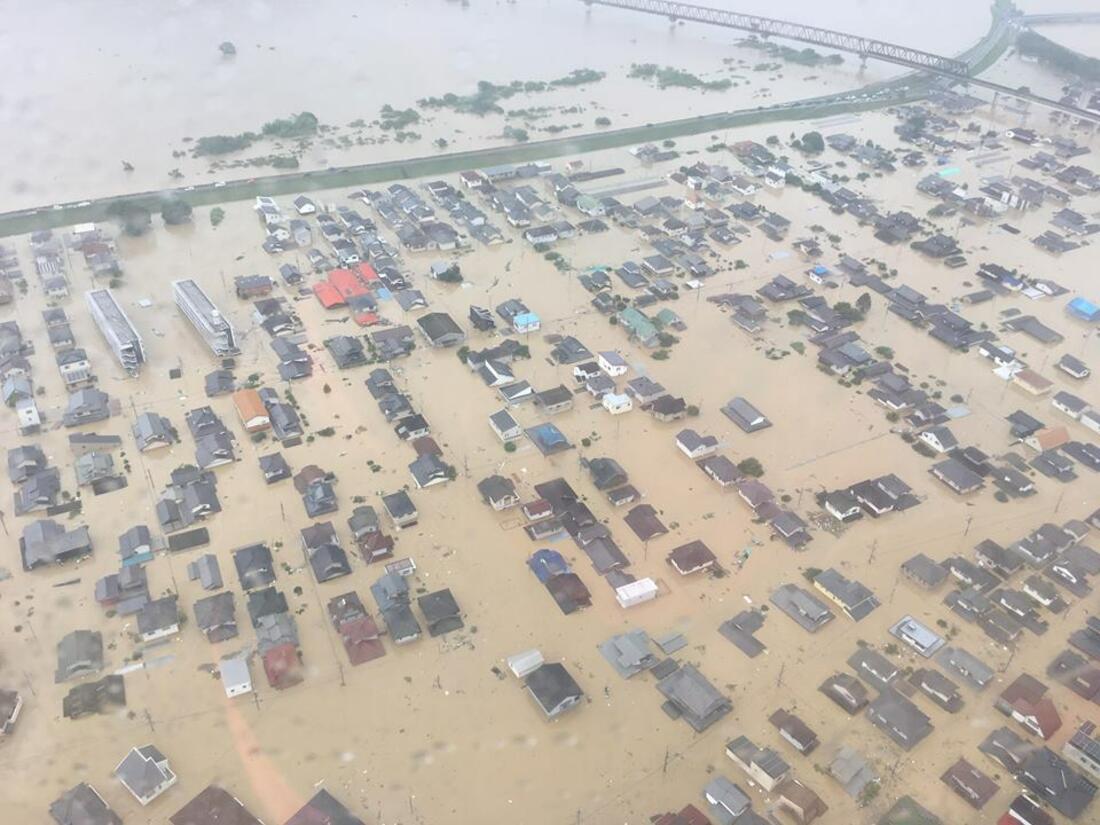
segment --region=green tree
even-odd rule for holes
[[[739,462],[737,466],[738,470],[745,475],[757,478],[761,477],[764,473],[764,468],[760,461],[752,456]]]
[[[152,217],[149,209],[142,204],[126,200],[122,200],[111,203],[107,210],[107,214],[118,221],[123,231],[129,236],[139,236],[145,233],[151,226]]]
[[[210,222],[212,226],[216,227],[225,219],[225,211],[220,207],[213,207],[210,212]]]
[[[869,292],[865,292],[858,296],[856,303],[856,307],[861,313],[866,314],[871,309],[872,301]]]
[[[820,132],[814,131],[808,131],[801,137],[801,147],[804,152],[817,154],[825,150],[825,142]]]
[[[178,199],[171,199],[166,201],[162,204],[161,211],[161,215],[166,225],[177,225],[190,222],[192,214],[192,207],[185,201]]]

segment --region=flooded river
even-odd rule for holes
[[[432,154],[441,138],[449,151],[505,144],[504,126],[526,129],[531,139],[594,130],[596,117],[624,126],[766,104],[855,87],[897,74],[895,66],[871,62],[862,71],[853,55],[837,66],[810,67],[785,62],[772,70],[755,70],[760,64],[778,62],[759,50],[734,47],[740,32],[698,25],[671,26],[664,18],[606,8],[587,8],[575,0],[522,0],[518,2],[419,0],[381,4],[325,0],[304,5],[254,1],[236,4],[199,0],[139,4],[118,0],[90,4],[46,0],[34,4],[7,2],[0,37],[0,68],[6,81],[0,95],[0,210],[271,173],[271,166],[211,170],[210,158],[192,159],[186,138],[257,131],[268,121],[308,109],[332,129],[304,148],[263,141],[227,157],[233,161],[296,152],[303,169]],[[977,41],[989,25],[988,4],[982,0],[888,4],[851,0],[816,5],[801,0],[712,0],[709,4],[786,18],[953,55]],[[503,109],[547,109],[511,118],[419,109],[422,120],[406,129],[420,136],[399,142],[379,127],[347,125],[376,120],[383,104],[404,110],[422,97],[473,93],[478,82],[549,81],[584,67],[607,73],[601,82],[508,98]],[[654,63],[691,72],[705,81],[728,79],[734,84],[723,93],[681,88],[657,89],[650,81],[628,77],[632,64]],[[237,55],[227,58],[218,49],[225,40],[234,44]]]

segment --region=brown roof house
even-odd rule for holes
[[[265,825],[262,821],[249,812],[240,801],[219,786],[209,785],[182,808],[169,818],[170,825]]]
[[[305,805],[288,820],[284,825],[366,825],[361,819],[353,815],[346,806],[335,798],[329,791],[322,789],[315,794]]]
[[[825,814],[828,808],[818,795],[812,790],[793,777],[789,777],[776,788],[779,807],[789,813],[801,825],[807,825]]]
[[[353,666],[362,664],[385,655],[385,651],[377,625],[366,609],[356,592],[352,591],[333,598],[328,603],[327,609],[331,622],[340,636],[350,662]]]
[[[960,758],[941,776],[941,780],[972,807],[979,810],[996,794],[999,789],[998,785],[988,776],[969,763],[966,759]]]
[[[1045,740],[1050,738],[1061,727],[1062,722],[1054,703],[1047,694],[1047,687],[1040,681],[1025,673],[1020,676],[1004,690],[995,702],[995,707],[1004,714],[1009,716],[1027,729]]]
[[[702,540],[694,540],[672,550],[667,557],[668,563],[681,575],[688,575],[709,569],[717,564],[717,557]]]
[[[819,743],[817,734],[803,721],[796,715],[784,709],[778,709],[769,717],[769,721],[777,728],[781,737],[803,754],[808,754],[814,751]]]

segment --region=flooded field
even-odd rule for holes
[[[846,55],[839,65],[804,66],[736,45],[744,33],[699,25],[670,26],[663,18],[561,0],[488,1],[407,0],[372,10],[349,0],[327,0],[298,7],[259,1],[239,7],[208,0],[137,5],[119,0],[91,5],[50,1],[7,9],[0,35],[0,71],[19,80],[0,95],[0,211],[272,173],[271,158],[295,159],[304,170],[508,144],[505,128],[524,130],[531,139],[662,121],[815,96],[896,76],[898,68]],[[818,6],[786,0],[777,3],[720,1],[710,4],[800,21],[954,55],[976,42],[990,25],[986,0],[937,0],[895,8],[854,0]],[[474,95],[478,83],[550,82],[585,68],[604,75],[599,81],[509,97],[499,103],[503,112],[478,115],[419,106],[421,98]],[[322,131],[305,141],[262,139],[242,150],[214,156],[193,157],[199,137],[259,132],[263,124],[306,110],[317,116]],[[629,76],[635,63],[674,68],[705,82],[730,81],[721,92],[678,86],[660,89],[651,81]],[[399,112],[413,108],[420,119],[384,130],[378,118],[386,104]],[[218,45],[232,43],[236,54],[226,58]]]
[[[552,418],[577,449],[544,458],[527,439],[507,453],[486,422],[502,403],[451,351],[423,346],[390,367],[458,473],[452,483],[412,493],[421,523],[398,533],[396,555],[416,558],[415,588],[450,587],[466,615],[464,631],[387,650],[385,658],[352,669],[324,612],[328,599],[354,588],[363,598],[382,570],[354,557],[352,576],[318,585],[302,561],[298,530],[310,523],[290,482],[265,487],[256,460],[274,447],[245,437],[228,397],[205,400],[202,375],[217,365],[171,302],[170,280],[193,276],[244,334],[236,374],[282,390],[268,338],[233,291],[233,278],[305,259],[260,252],[263,233],[249,204],[231,204],[217,228],[200,209],[190,225],[117,240],[125,274],[114,291],[146,341],[150,360],[139,379],[126,378],[109,354],[79,295],[94,281],[75,257],[70,274],[74,296],[63,304],[119,414],[89,430],[120,435],[132,468],[127,489],[82,501],[97,553],[76,567],[19,572],[16,539],[29,517],[3,521],[11,579],[0,583],[1,679],[28,697],[17,733],[0,751],[0,783],[9,817],[38,823],[50,801],[80,778],[93,784],[127,823],[159,823],[210,782],[228,788],[267,823],[281,823],[322,786],[370,823],[644,823],[654,813],[701,802],[700,789],[715,771],[749,787],[723,749],[738,734],[775,746],[830,807],[824,823],[871,823],[902,794],[911,793],[954,825],[990,823],[1017,791],[1009,776],[984,814],[975,813],[936,779],[961,754],[989,773],[1004,773],[975,749],[985,734],[1007,722],[991,708],[994,695],[1021,671],[1039,675],[1096,599],[1083,599],[1051,621],[1050,643],[1026,635],[1014,651],[996,644],[899,576],[899,564],[915,553],[968,556],[981,538],[1009,544],[1045,522],[1084,517],[1100,504],[1100,487],[1090,471],[1066,486],[1040,477],[1034,497],[1000,504],[989,490],[961,499],[928,475],[929,462],[903,441],[863,387],[845,387],[815,367],[816,350],[775,304],[760,335],[749,337],[707,298],[726,292],[752,292],[779,273],[803,283],[810,264],[791,248],[794,240],[816,235],[831,267],[841,253],[884,261],[905,284],[949,305],[978,288],[975,268],[989,258],[1096,299],[1095,254],[1087,248],[1054,259],[1028,242],[1048,226],[1050,207],[1006,217],[1021,233],[956,217],[949,223],[971,265],[954,271],[902,245],[884,247],[867,228],[794,187],[763,189],[750,200],[792,220],[787,240],[771,242],[756,230],[712,261],[718,273],[670,304],[686,325],[667,360],[656,360],[592,307],[574,273],[652,254],[636,233],[619,228],[556,245],[573,270],[566,275],[506,226],[507,244],[457,253],[466,283],[454,287],[425,277],[441,253],[407,254],[403,263],[431,304],[464,323],[468,308],[519,298],[542,317],[542,329],[523,338],[532,356],[514,369],[538,389],[574,384],[570,368],[553,363],[546,335],[574,335],[593,351],[618,349],[636,375],[650,376],[700,410],[697,418],[662,424],[640,409],[614,418],[580,394],[572,410]],[[165,183],[158,171],[180,135],[240,128],[307,105],[328,123],[464,85],[486,73],[478,20],[490,14],[537,17],[545,37],[494,43],[505,75],[546,78],[584,65],[607,71],[584,114],[652,120],[749,102],[689,92],[656,92],[622,78],[624,66],[659,47],[665,62],[716,72],[731,49],[719,33],[623,18],[609,33],[602,10],[575,30],[610,49],[565,42],[584,12],[561,4],[429,4],[394,6],[387,27],[413,15],[423,22],[426,63],[377,88],[397,44],[353,33],[357,4],[313,4],[310,14],[334,43],[309,52],[310,71],[284,71],[288,84],[241,98],[236,82],[253,89],[259,76],[310,37],[262,3],[245,29],[233,29],[216,6],[196,2],[147,48],[164,59],[155,69],[111,48],[107,30],[76,45],[99,48],[95,83],[132,71],[122,109],[142,106],[150,89],[206,64],[188,95],[146,128],[116,131],[100,111],[86,150],[39,158],[31,142],[13,160],[27,187],[9,197],[27,202]],[[148,567],[152,594],[177,592],[189,621],[181,636],[134,659],[133,621],[106,617],[91,596],[94,580],[117,569],[116,537],[134,523],[154,523],[153,506],[172,469],[194,458],[183,414],[208,402],[237,434],[240,462],[215,470],[224,512],[210,519],[211,549],[158,557]],[[954,717],[917,698],[937,730],[918,750],[904,754],[863,718],[850,719],[815,689],[863,640],[883,649],[888,627],[905,614],[951,626],[955,641],[999,670],[995,682]],[[357,496],[378,507],[378,496],[411,485],[412,448],[396,438],[362,384],[370,368],[339,372],[320,342],[333,334],[358,334],[343,312],[326,313],[314,298],[287,293],[304,323],[317,371],[291,388],[313,432],[334,431],[283,453],[295,471],[313,463],[337,475],[339,534]],[[638,577],[652,576],[663,591],[656,601],[625,612],[569,539],[554,542],[593,591],[593,608],[564,617],[523,563],[536,548],[515,517],[482,505],[476,483],[494,472],[513,478],[526,501],[537,483],[563,476],[612,530]],[[818,528],[804,553],[777,542],[731,489],[723,492],[675,448],[674,436],[684,425],[716,437],[733,461],[755,457],[775,494],[806,520],[820,512],[814,494],[892,472],[908,482],[923,502],[912,511],[856,522],[836,536]],[[871,311],[856,328],[868,347],[888,347],[916,384],[964,399],[970,413],[950,425],[961,441],[998,456],[1008,449],[1007,414],[1018,407],[1046,421],[1064,423],[1048,404],[999,379],[976,353],[952,352],[886,310],[886,299],[874,294]],[[230,552],[256,540],[276,547],[277,580],[299,624],[306,681],[282,693],[267,688],[254,661],[255,695],[228,701],[210,663],[252,642]],[[664,715],[650,676],[621,680],[595,650],[600,641],[632,627],[686,635],[681,661],[695,663],[733,703],[732,713],[701,736]],[[716,632],[720,623],[813,568],[832,567],[869,586],[884,605],[857,625],[842,615],[813,637],[773,610],[758,636],[769,652],[751,661]],[[146,663],[126,676],[127,708],[118,714],[70,721],[58,713],[67,685],[53,685],[54,645],[70,629],[102,628],[109,670]],[[1004,336],[1039,372],[1068,387],[1051,365],[1064,351],[1100,365],[1100,338],[1064,313],[1065,298],[1032,301],[1015,294],[959,311],[994,330],[1010,306],[1034,315],[1066,336],[1047,352],[1015,333]],[[32,276],[29,293],[0,312],[38,346],[30,361],[51,424],[39,441],[74,491],[67,430],[55,426],[65,397],[39,315],[49,302]],[[550,724],[503,665],[505,657],[531,647],[567,665],[587,695],[581,708]],[[706,153],[702,139],[679,144],[679,160],[643,167],[625,150],[584,157],[588,169],[623,166],[627,174],[585,191],[636,190],[620,199],[686,194],[666,173],[699,160],[737,165],[730,152]],[[191,603],[205,595],[184,569],[196,552],[215,552],[236,599],[241,638],[210,646],[191,622]],[[643,544],[592,484],[579,459],[613,456],[670,531]],[[126,749],[151,742],[169,756],[180,786],[143,809],[110,776]],[[884,784],[878,798],[862,809],[818,768],[843,743],[869,757]],[[923,214],[935,203],[913,187],[930,170],[902,168],[859,184],[881,207]],[[135,451],[129,425],[144,410],[166,415],[181,431],[184,443],[152,456]],[[896,145],[894,116],[884,113],[790,126]],[[706,541],[730,575],[680,578],[664,560],[669,550],[694,538]],[[895,24],[874,34],[948,49],[919,26],[842,3],[834,26]],[[819,733],[822,748],[807,758],[780,744],[767,718],[778,706],[793,709]],[[959,184],[1013,171],[1030,149],[1009,143],[995,160],[960,151],[951,160]],[[718,408],[742,394],[774,420],[774,427],[746,436]],[[479,146],[488,125],[441,115],[422,131]],[[1056,685],[1064,726],[1050,745],[1056,749],[1091,711],[1086,702]],[[986,20],[967,5],[949,34],[962,46],[975,39]],[[774,94],[800,95],[821,84],[786,66]],[[1019,115],[1001,109],[982,125],[1000,130],[1021,124]],[[221,65],[213,47],[226,37],[238,43],[236,62]],[[391,145],[340,153],[341,162],[399,150]],[[389,322],[415,324],[391,299],[380,308]],[[723,141],[766,140],[767,128],[724,134]],[[845,283],[827,297],[855,304],[862,290]],[[514,413],[525,427],[545,418],[527,404]],[[134,159],[134,177],[119,181],[116,156]],[[8,414],[2,422],[4,445],[22,443]],[[1095,379],[1070,388],[1100,404]],[[40,128],[51,135],[57,116],[38,108]],[[846,65],[828,83],[862,83]],[[345,191],[318,197],[326,205],[352,204]],[[478,350],[498,340],[472,331],[468,345]],[[904,650],[894,657],[906,668],[926,663]],[[456,45],[445,74],[428,68]],[[319,165],[338,156],[317,146],[309,156]],[[1099,208],[1094,195],[1075,204],[1090,215]],[[773,802],[756,788],[751,795],[759,811]],[[92,106],[92,95],[51,105]],[[13,245],[27,261],[28,239]],[[1100,140],[1077,134],[1095,152]]]

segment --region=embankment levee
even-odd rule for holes
[[[0,237],[108,219],[111,206],[124,202],[138,203],[157,213],[164,198],[179,198],[195,208],[251,199],[259,195],[276,196],[450,174],[473,168],[524,163],[763,124],[816,119],[841,114],[867,111],[921,99],[935,79],[914,72],[890,81],[844,92],[772,106],[732,111],[566,137],[484,149],[214,183],[101,198],[95,200],[0,213]],[[1012,6],[1000,2],[994,6],[990,28],[980,41],[958,57],[967,61],[976,75],[997,61],[1013,40]]]

